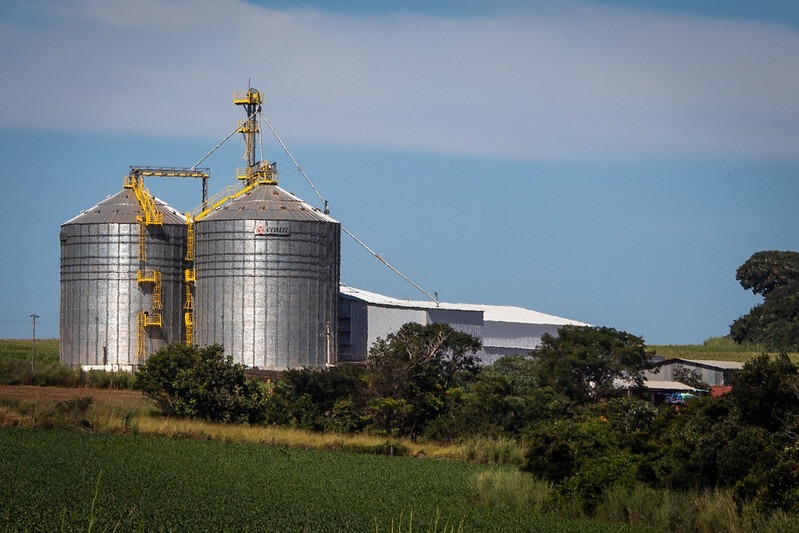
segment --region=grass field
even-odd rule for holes
[[[700,345],[652,345],[647,347],[649,351],[666,358],[677,358],[707,360],[716,360],[745,362],[764,353],[776,354],[776,352],[766,350],[763,346],[747,344],[737,344],[728,337],[718,337],[709,339]],[[788,353],[793,362],[799,363],[799,353]]]
[[[520,465],[523,461],[523,447],[514,439],[494,439],[478,437],[459,443],[442,443],[385,437],[361,433],[345,434],[313,432],[280,426],[213,423],[206,421],[165,417],[157,414],[153,402],[138,391],[76,387],[0,386],[0,428],[82,428],[103,433],[118,433],[187,438],[246,444],[265,444],[295,448],[373,454],[404,455],[478,463]],[[87,397],[92,401],[80,407]]]
[[[33,343],[31,339],[0,339],[0,358],[10,360],[30,362],[33,349]],[[36,344],[36,350],[34,356],[34,364],[41,364],[46,365],[56,363],[60,361],[59,348],[59,343],[58,339],[37,339]]]
[[[0,530],[82,531],[393,531],[614,531],[634,529],[595,522],[549,517],[526,512],[479,507],[468,502],[468,481],[489,467],[446,461],[334,453],[278,447],[124,435],[108,435],[52,430],[0,429],[0,470],[4,476],[0,488]]]

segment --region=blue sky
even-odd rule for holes
[[[330,204],[335,217],[407,275],[445,301],[515,305],[639,334],[650,344],[696,343],[727,333],[729,324],[759,301],[735,282],[735,269],[757,250],[799,250],[799,8],[794,2],[644,1],[245,2],[240,0],[10,0],[0,5],[0,44],[4,57],[0,78],[0,185],[5,204],[0,214],[0,338],[30,336],[30,313],[38,313],[37,335],[58,336],[60,224],[119,190],[131,164],[191,166],[235,127],[243,112],[232,104],[232,91],[246,89],[248,80],[265,95],[267,116]],[[408,299],[423,297],[344,237],[341,280],[351,285]],[[212,192],[234,182],[234,168],[241,165],[242,142],[234,137],[209,159]],[[282,186],[318,206],[314,194],[271,136],[264,135],[265,157],[278,162]],[[151,179],[147,187],[178,209],[191,210],[201,201],[199,183]]]

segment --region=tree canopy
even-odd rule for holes
[[[222,345],[214,345],[203,348],[174,344],[160,350],[151,356],[137,370],[137,381],[144,393],[153,399],[165,414],[183,417],[202,418],[214,421],[243,422],[258,422],[263,420],[265,395],[258,383],[245,378],[244,365],[233,363],[232,358],[224,356]]]
[[[763,343],[767,348],[786,350],[799,348],[799,252],[781,251],[762,251],[754,254],[737,270],[736,278],[744,289],[750,290],[754,293],[763,296],[764,301],[750,310],[750,312],[734,321],[730,328],[731,337],[737,342]]]
[[[367,363],[369,371],[367,392],[371,399],[371,416],[375,429],[416,437],[425,425],[445,408],[445,396],[448,390],[467,382],[477,374],[478,368],[477,350],[481,347],[479,340],[473,336],[456,331],[446,324],[431,324],[423,326],[417,323],[407,323],[396,332],[376,341],[370,351]]]
[[[747,362],[742,369],[734,374],[732,398],[743,419],[747,423],[775,431],[781,428],[799,413],[799,370],[784,353],[773,359],[764,354]]]
[[[643,339],[629,333],[606,327],[565,326],[559,329],[557,336],[546,334],[542,336],[542,343],[534,352],[536,372],[540,385],[552,387],[556,391],[579,403],[594,401],[615,395],[618,390],[614,385],[614,380],[621,379],[633,381],[639,385],[643,385],[643,369],[649,364]]]

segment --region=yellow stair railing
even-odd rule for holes
[[[194,245],[195,241],[194,224],[194,219],[190,214],[186,214],[187,232],[187,248],[186,253],[185,260],[190,262],[194,260]]]
[[[138,316],[138,329],[137,356],[138,360],[143,361],[146,357],[146,328],[150,326],[162,327],[162,315],[159,313],[150,313],[146,311],[141,311]]]
[[[163,221],[163,215],[158,209],[153,199],[148,190],[145,186],[142,178],[134,175],[129,175],[125,177],[124,186],[126,188],[132,189],[144,214],[144,221],[146,225],[162,225]]]
[[[162,310],[162,279],[161,272],[157,270],[139,270],[137,273],[137,281],[140,283],[153,283],[153,308],[156,310]]]
[[[140,262],[146,261],[146,232],[147,234],[145,223],[143,217],[137,217],[139,224],[138,254],[138,258]]]
[[[193,267],[195,242],[194,223],[195,217],[190,213],[186,213],[185,217],[187,225],[187,249],[185,259],[191,268],[184,269],[185,298],[184,307],[185,345],[193,345],[193,295],[194,283],[196,280],[196,272]]]
[[[193,344],[193,311],[185,311],[184,314],[184,322],[186,330],[186,334],[185,343],[189,346]]]

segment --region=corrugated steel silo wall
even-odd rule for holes
[[[330,352],[331,362],[335,362],[337,349],[337,303],[340,261],[340,225],[336,222],[318,220],[282,220],[277,223],[289,229],[287,234],[257,234],[255,226],[267,226],[275,221],[236,219],[232,220],[202,220],[195,224],[195,265],[197,276],[195,298],[195,341],[198,345],[223,344],[226,354],[249,367],[272,369],[325,366]]]
[[[111,369],[130,370],[137,363],[138,315],[140,311],[152,311],[152,283],[137,284],[139,224],[126,223],[62,224],[60,235],[61,253],[60,350],[62,363],[69,366],[102,366]],[[148,227],[146,269],[156,269],[162,273],[163,328],[147,327],[146,354],[151,354],[168,344],[181,342],[183,333],[182,312],[183,285],[182,281],[183,259],[185,252],[186,227],[178,224]]]

